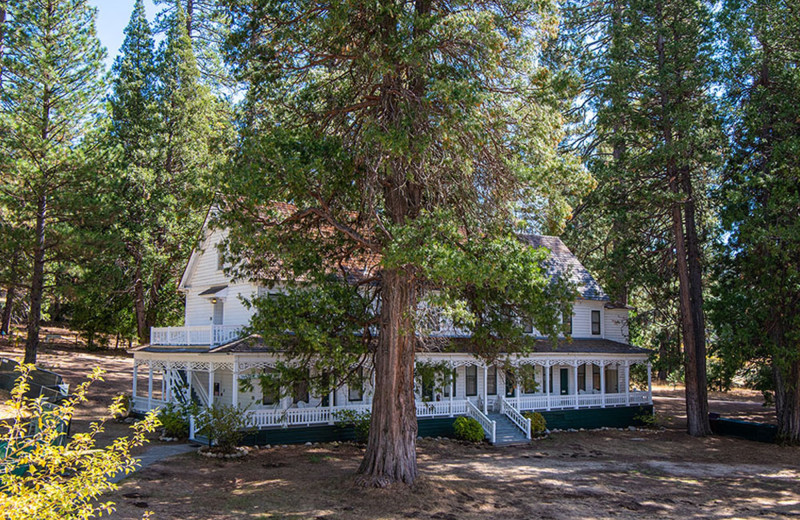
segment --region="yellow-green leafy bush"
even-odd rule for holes
[[[474,418],[462,416],[457,418],[454,422],[453,426],[456,437],[463,440],[471,442],[481,442],[484,438],[484,431],[480,423],[476,420]]]
[[[546,421],[544,417],[541,413],[537,412],[526,412],[522,415],[531,421],[531,435],[540,435],[545,432],[547,428]]]
[[[7,520],[67,520],[92,518],[113,512],[114,502],[97,501],[104,494],[118,487],[109,480],[112,475],[132,473],[137,462],[131,454],[132,449],[145,443],[147,433],[153,432],[159,423],[154,413],[131,426],[132,436],[115,439],[109,446],[97,449],[95,437],[103,431],[105,421],[121,413],[124,404],[121,396],[109,407],[108,416],[90,426],[89,432],[75,434],[67,440],[65,431],[75,412],[76,406],[87,401],[87,391],[93,381],[102,380],[102,371],[98,369],[57,407],[40,399],[31,399],[24,396],[29,387],[28,380],[32,365],[23,365],[17,382],[6,405],[12,409],[12,417],[0,423],[0,488],[0,518]]]

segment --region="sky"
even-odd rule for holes
[[[89,0],[89,4],[98,8],[97,33],[102,43],[106,48],[108,53],[106,61],[107,69],[111,66],[124,40],[124,28],[128,24],[134,5],[134,0]],[[152,0],[144,0],[148,18],[152,22],[157,12]]]

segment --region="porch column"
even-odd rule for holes
[[[239,378],[239,366],[238,359],[234,356],[233,371],[233,382],[232,405],[234,408],[238,408],[238,400]]]
[[[152,362],[148,361],[149,368],[148,391],[148,411],[152,409],[153,382],[153,371]]]
[[[600,367],[600,375],[601,407],[606,408],[605,383],[605,370],[606,366],[605,362],[601,362]]]
[[[161,397],[163,401],[169,401],[167,392],[168,384],[167,386],[168,372],[166,369],[162,369],[161,388]]]
[[[546,410],[550,410],[550,368],[552,368],[548,365],[544,365],[543,369],[545,373],[545,383],[546,405]]]
[[[138,368],[138,364],[134,361],[133,373],[132,390],[132,397],[135,401],[135,399],[137,395],[137,390]]]
[[[520,408],[520,400],[521,386],[519,382],[519,377],[517,377],[515,381],[515,395],[516,399],[515,400],[515,404],[518,411]]]
[[[487,415],[488,406],[487,408],[488,392],[487,380],[488,378],[488,368],[484,363],[483,368],[483,413]]]
[[[214,386],[214,364],[209,361],[208,384],[208,406],[211,407],[214,401],[214,392],[213,394]]]
[[[651,405],[652,403],[652,369],[651,364],[648,360],[647,365],[647,371],[648,393],[648,401]]]
[[[573,365],[573,382],[574,386],[575,404],[574,408],[577,409],[579,408],[579,395],[578,374],[578,370],[579,362],[575,361]]]
[[[625,396],[626,400],[626,406],[630,406],[630,365],[626,362],[624,373]]]
[[[450,381],[449,404],[449,416],[452,417],[454,416],[453,409],[454,392],[455,388],[454,383],[455,382],[454,371],[456,369],[453,369],[453,373],[450,374]]]

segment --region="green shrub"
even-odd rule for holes
[[[204,408],[197,414],[197,420],[198,432],[207,437],[211,443],[215,440],[218,450],[227,453],[233,453],[243,437],[248,426],[246,418],[246,409],[225,405],[215,404],[210,407]]]
[[[163,427],[163,433],[164,437],[169,437],[181,439],[189,438],[189,414],[185,407],[170,403],[159,411],[158,418]]]
[[[531,421],[531,435],[540,435],[544,433],[547,428],[546,421],[544,417],[541,413],[537,412],[524,412],[523,416]]]
[[[368,439],[369,435],[371,420],[371,412],[351,410],[342,410],[335,413],[336,424],[341,427],[353,426],[355,431],[355,438],[358,443],[366,443]]]
[[[462,416],[455,420],[453,425],[456,437],[463,440],[471,442],[481,442],[485,436],[483,428],[479,422],[473,418]]]

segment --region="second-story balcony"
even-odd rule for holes
[[[150,344],[160,346],[201,346],[214,347],[228,343],[237,339],[243,334],[241,325],[207,325],[203,326],[151,327]]]

